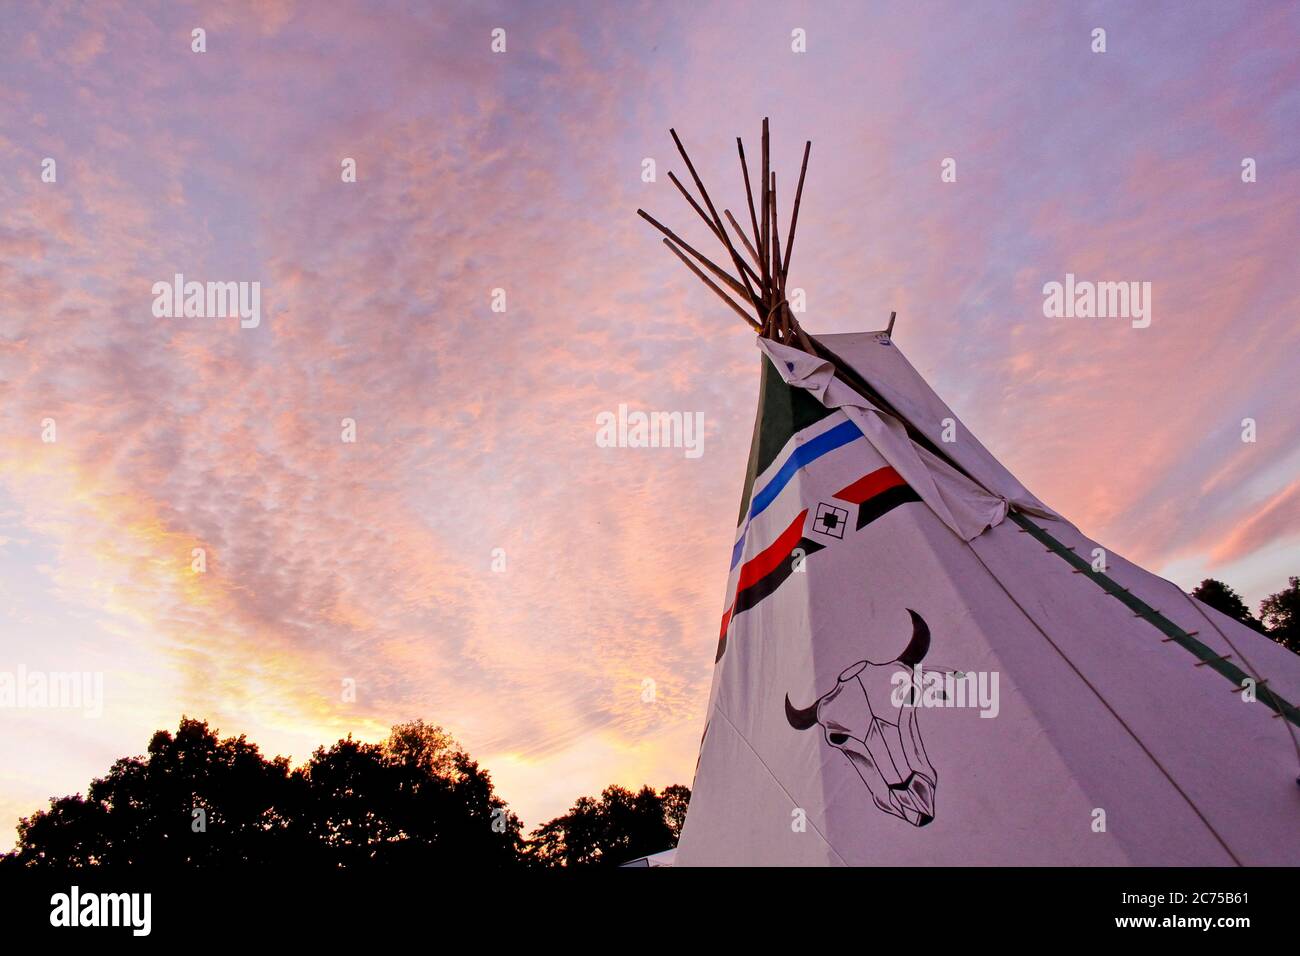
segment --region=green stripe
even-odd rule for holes
[[[758,406],[738,525],[742,524],[749,509],[756,477],[770,466],[795,434],[834,413],[835,409],[824,405],[806,389],[790,386],[782,379],[767,357],[763,355]]]
[[[1223,659],[1207,646],[1131,593],[1105,574],[1094,571],[1090,564],[1022,513],[1010,512],[1008,517],[1047,548],[1132,610],[1136,616],[1148,621],[1168,637],[1190,652],[1208,666],[1241,687],[1243,681],[1253,679],[1232,662]],[[1256,697],[1277,713],[1281,713],[1296,726],[1300,726],[1300,710],[1264,685],[1256,684]]]

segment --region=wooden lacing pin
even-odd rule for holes
[[[1217,662],[1225,661],[1232,657],[1231,653],[1214,658],[1200,661],[1193,666],[1200,667]]]
[[[1267,679],[1263,679],[1255,681],[1255,689],[1257,690],[1268,683]],[[1239,683],[1238,685],[1234,687],[1232,691],[1234,694],[1239,693],[1244,689]]]

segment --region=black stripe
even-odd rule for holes
[[[793,553],[781,562],[774,570],[737,595],[732,611],[732,620],[740,613],[751,608],[775,591],[794,571],[795,558]],[[795,548],[802,550],[805,557],[823,549],[824,545],[803,537]]]
[[[856,527],[859,530],[900,505],[909,502],[922,502],[920,497],[909,485],[899,485],[885,491],[867,500],[860,505]]]

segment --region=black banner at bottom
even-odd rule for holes
[[[161,939],[170,942],[343,940],[400,941],[429,932],[433,942],[451,929],[495,946],[506,939],[537,945],[593,944],[670,945],[696,927],[738,938],[779,929],[805,933],[815,926],[818,940],[869,932],[873,944],[939,939],[948,934],[997,946],[1016,940],[1107,938],[1186,942],[1192,935],[1227,946],[1261,932],[1273,936],[1294,926],[1296,870],[1289,869],[704,869],[467,870],[451,868],[416,872],[393,869],[338,872],[255,870],[196,870],[168,873],[129,868],[70,871],[0,868],[0,923],[8,941],[35,935],[76,941]]]

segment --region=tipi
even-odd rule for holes
[[[810,146],[806,145],[785,247],[781,248],[765,121],[757,212],[740,139],[751,236],[725,211],[744,258],[673,132],[704,206],[670,173],[673,182],[721,241],[734,272],[722,269],[645,213],[673,251],[760,334],[760,398],[719,632],[715,672],[689,809],[674,865],[1169,865],[1300,864],[1300,790],[1297,786],[1300,658],[1097,544],[1026,490],[969,431],[901,354],[888,331],[813,337],[799,328],[784,292]]]

